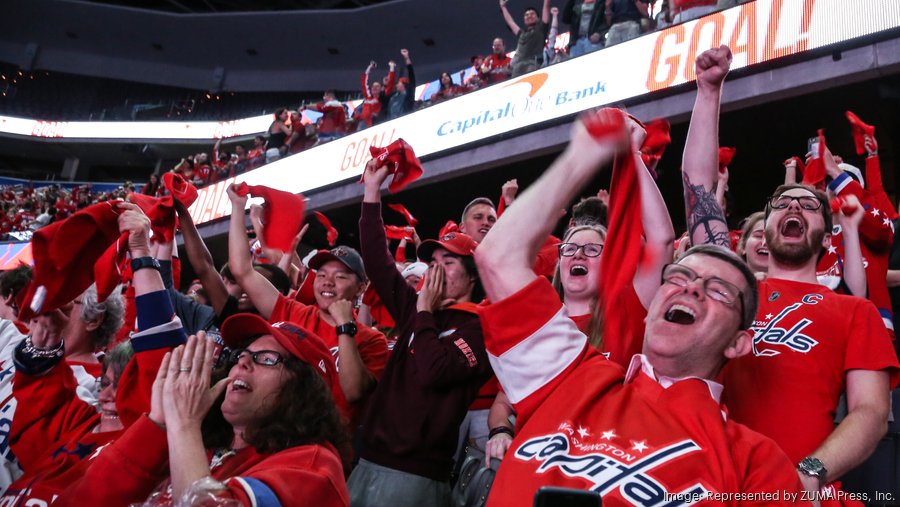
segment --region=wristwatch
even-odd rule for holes
[[[340,325],[336,327],[336,335],[347,335],[354,338],[358,331],[357,326],[355,322],[352,321],[347,323]]]
[[[141,269],[147,268],[151,268],[159,271],[161,268],[160,264],[155,258],[148,256],[140,257],[131,260],[131,264],[130,264],[132,272],[136,272]]]
[[[810,456],[806,457],[798,464],[797,469],[805,475],[818,478],[821,484],[825,484],[826,480],[827,470],[822,461],[817,458]]]

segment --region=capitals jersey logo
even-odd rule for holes
[[[753,352],[755,356],[770,357],[780,355],[781,351],[777,350],[778,347],[786,347],[791,350],[802,353],[809,353],[819,342],[811,336],[804,334],[803,330],[812,324],[812,320],[805,317],[799,318],[793,325],[789,324],[791,314],[801,309],[805,305],[816,305],[825,298],[820,294],[806,294],[800,302],[794,303],[784,308],[776,315],[770,313],[764,316],[764,321],[757,320],[752,328],[754,333],[753,342]]]
[[[567,434],[559,432],[552,434],[533,437],[519,445],[514,454],[515,458],[524,461],[535,461],[540,463],[535,472],[540,474],[555,469],[569,477],[579,477],[593,484],[589,489],[598,492],[603,496],[617,490],[625,500],[636,506],[673,506],[689,504],[679,500],[706,495],[709,491],[699,483],[677,492],[670,492],[653,476],[652,471],[684,455],[701,450],[700,446],[689,438],[658,449],[649,454],[636,456],[610,451],[616,449],[612,446],[598,443],[592,446],[574,445]],[[591,448],[600,452],[583,452],[584,448]],[[644,442],[639,442],[645,448]]]

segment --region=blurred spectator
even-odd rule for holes
[[[670,3],[669,10],[674,24],[683,23],[703,16],[719,9],[717,5],[717,0],[666,0]]]
[[[389,97],[387,108],[381,113],[385,121],[397,118],[414,111],[416,80],[412,63],[407,49],[402,49],[401,52],[405,62],[407,72],[406,77],[400,78],[397,84],[395,93]]]
[[[154,173],[150,177],[148,183],[143,186],[141,192],[142,194],[156,197],[160,188],[160,183],[158,175]]]
[[[254,144],[247,154],[247,160],[248,168],[251,169],[261,166],[265,163],[265,139],[261,134],[254,137]]]
[[[337,100],[333,91],[326,91],[323,96],[324,102],[311,106],[310,108],[322,113],[321,122],[318,126],[318,143],[322,143],[334,140],[344,136],[346,132],[346,110],[343,104]]]
[[[510,77],[511,67],[511,59],[507,56],[503,39],[498,37],[493,40],[492,47],[492,52],[484,61],[481,67],[482,74],[489,85],[506,80]]]
[[[516,53],[511,64],[512,70],[512,77],[517,77],[533,71],[541,66],[544,46],[547,39],[550,18],[549,7],[549,0],[544,0],[541,14],[539,19],[537,10],[533,8],[527,8],[524,13],[523,20],[525,28],[520,28],[515,22],[506,6],[508,0],[500,0],[499,3],[505,22],[514,35],[518,38]]]
[[[610,27],[607,36],[605,46],[609,47],[641,36],[641,23],[643,19],[648,19],[649,0],[606,0],[606,17],[607,23]]]
[[[479,89],[485,85],[485,79],[482,70],[482,66],[484,62],[484,58],[480,55],[476,55],[469,58],[472,65],[469,75],[463,79],[463,85],[467,90],[472,91]]]
[[[558,16],[559,12],[558,8],[554,7],[550,9],[551,17],[550,29],[543,53],[543,60],[542,67],[560,62],[562,57],[557,51],[555,47],[555,41],[558,35]]]
[[[275,119],[268,129],[268,140],[266,146],[265,159],[267,164],[277,160],[286,154],[287,150],[286,141],[292,132],[291,127],[285,125],[290,113],[284,108],[280,108],[275,111],[274,115]]]
[[[462,88],[453,82],[452,76],[448,72],[443,72],[440,77],[439,82],[440,89],[429,98],[430,104],[436,104],[463,94]]]
[[[562,12],[562,21],[570,26],[570,35],[568,49],[570,57],[576,57],[604,48],[603,39],[610,26],[606,25],[605,8],[605,1],[589,0],[569,0]]]
[[[371,126],[375,123],[376,119],[388,97],[393,91],[396,76],[395,73],[396,64],[393,60],[389,62],[389,72],[386,85],[376,81],[369,85],[369,78],[372,70],[376,67],[376,63],[372,60],[362,77],[362,87],[364,95],[364,99],[360,113],[358,117],[359,122],[358,129],[366,128]]]

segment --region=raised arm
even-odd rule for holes
[[[635,275],[634,282],[635,291],[644,308],[648,308],[661,283],[661,274],[664,267],[673,257],[675,234],[671,218],[663,198],[655,181],[643,162],[640,154],[636,152],[634,156],[636,169],[640,187],[641,203],[641,214],[645,240],[643,256],[650,262],[641,262]]]
[[[551,18],[550,5],[550,0],[544,0],[543,2],[541,18],[542,23],[547,24],[549,23]]]
[[[682,168],[686,217],[689,236],[693,245],[708,243],[730,248],[727,222],[722,209],[716,200],[719,142],[718,137],[719,111],[723,82],[729,70],[732,57],[730,49],[725,45],[705,52],[698,56],[695,65],[698,89],[685,145]]]
[[[249,250],[243,210],[246,205],[247,197],[236,195],[236,185],[231,185],[226,190],[232,205],[232,210],[230,221],[228,244],[229,267],[235,279],[248,296],[260,315],[269,320],[279,296],[278,290],[262,275],[253,268]]]
[[[841,216],[840,221],[844,238],[844,255],[842,272],[844,281],[853,296],[867,298],[867,282],[862,252],[860,244],[859,225],[866,211],[855,195],[847,195],[845,208],[840,210]]]
[[[218,315],[223,310],[228,299],[228,293],[222,278],[216,270],[212,256],[199,233],[186,207],[176,199],[173,207],[178,215],[183,239],[187,255],[196,274],[207,294],[210,304]]]
[[[520,31],[520,27],[516,24],[507,7],[508,0],[499,0],[499,4],[504,20],[511,31],[517,37]]]
[[[482,283],[490,300],[496,302],[513,294],[537,278],[532,269],[534,258],[559,218],[559,210],[564,209],[575,196],[604,166],[610,162],[618,149],[627,146],[627,134],[622,112],[616,110],[604,109],[589,113],[589,119],[576,122],[573,128],[570,143],[543,176],[517,198],[517,206],[508,208],[476,250],[475,255]],[[607,132],[605,136],[595,139],[585,126],[585,121],[601,125]]]

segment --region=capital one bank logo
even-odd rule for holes
[[[820,294],[810,294],[803,296],[800,302],[794,303],[782,309],[779,314],[774,317],[770,314],[765,315],[765,319],[770,319],[767,324],[755,326],[751,328],[754,332],[753,341],[753,352],[755,356],[770,357],[780,355],[781,351],[767,346],[783,346],[797,352],[806,353],[812,350],[820,342],[803,332],[813,321],[803,316],[792,325],[787,322],[790,315],[805,305],[816,305],[825,298]]]

